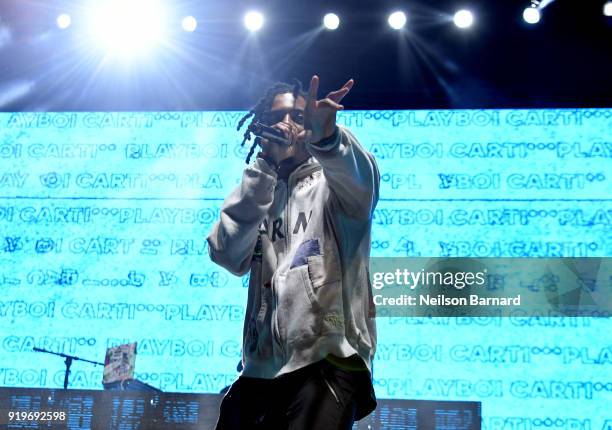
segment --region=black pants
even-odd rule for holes
[[[347,430],[351,428],[355,419],[359,419],[370,413],[376,406],[372,385],[368,371],[349,371],[340,369],[324,360],[272,380],[255,378],[241,377],[230,387],[221,404],[216,430]]]

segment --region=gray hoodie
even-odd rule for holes
[[[380,177],[374,157],[364,149],[347,129],[338,126],[333,136],[316,144],[305,144],[311,157],[293,171],[286,180],[278,179],[276,171],[260,157],[244,171],[241,184],[229,195],[222,206],[219,220],[214,226],[207,240],[211,259],[239,277],[250,271],[248,298],[243,333],[243,376],[271,379],[320,360],[330,354],[343,358],[358,353],[370,370],[376,344],[375,312],[368,272],[370,245],[371,217],[378,199]]]

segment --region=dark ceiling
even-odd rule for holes
[[[111,111],[245,109],[252,105],[263,90],[274,81],[297,77],[306,83],[314,72],[321,76],[321,92],[333,89],[352,76],[357,83],[345,102],[348,109],[488,108],[521,107],[610,107],[612,99],[611,68],[612,18],[602,15],[604,0],[555,0],[544,9],[541,22],[531,27],[522,21],[522,11],[530,2],[525,0],[422,0],[418,1],[360,0],[325,2],[317,0],[251,1],[165,1],[169,21],[178,29],[181,16],[191,14],[198,18],[199,26],[194,34],[176,30],[167,43],[148,58],[129,62],[107,61],[86,40],[87,23],[81,18],[89,0],[0,0],[0,111],[44,110],[57,111],[107,110]],[[257,5],[266,15],[266,27],[253,38],[242,27],[242,13]],[[469,7],[477,17],[474,27],[463,32],[444,19],[460,7]],[[402,33],[391,31],[385,22],[388,12],[400,8],[408,13],[408,28]],[[342,18],[341,28],[334,32],[316,31],[323,14],[332,9]],[[74,24],[63,32],[55,27],[55,18],[59,12],[71,12]]]

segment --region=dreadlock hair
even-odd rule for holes
[[[252,118],[252,119],[243,135],[241,146],[244,146],[246,142],[251,140],[252,136],[249,126],[260,120],[263,114],[271,109],[272,103],[276,95],[288,93],[292,93],[295,101],[300,96],[306,98],[307,94],[303,90],[302,84],[299,80],[294,78],[292,84],[284,82],[276,82],[266,90],[265,94],[247,114],[241,118],[236,129],[239,130],[242,128],[247,119]],[[256,137],[250,149],[246,159],[246,164],[248,164],[257,146],[260,142],[260,138]]]

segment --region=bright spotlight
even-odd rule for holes
[[[182,19],[182,27],[184,31],[189,32],[194,32],[197,27],[197,20],[192,16],[187,16]]]
[[[164,18],[165,14],[159,0],[107,0],[98,2],[90,15],[92,35],[96,42],[108,51],[116,53],[126,54],[135,53],[161,41],[164,35]]]
[[[263,15],[259,12],[253,11],[249,11],[244,17],[244,24],[246,28],[250,31],[254,32],[259,30],[263,27],[264,19]]]
[[[402,29],[405,25],[407,20],[405,13],[401,11],[397,11],[392,13],[391,13],[388,18],[388,23],[393,29],[398,30]]]
[[[63,13],[65,14],[61,14],[57,17],[56,21],[58,28],[63,30],[68,28],[69,27],[71,23],[71,19],[70,15]]]
[[[467,10],[460,10],[455,13],[453,20],[456,26],[463,29],[470,27],[473,23],[473,15],[471,11]]]
[[[333,13],[329,13],[325,15],[323,19],[323,23],[326,29],[331,30],[336,30],[339,26],[340,21],[338,16]]]
[[[535,24],[539,22],[540,18],[540,12],[538,8],[534,7],[527,7],[523,12],[523,17],[524,21],[530,24]]]
[[[612,16],[612,1],[607,1],[604,5],[603,12],[605,16],[610,17]]]

